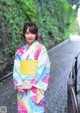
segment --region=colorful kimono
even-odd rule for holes
[[[46,48],[45,47],[45,46],[41,44],[36,41],[29,47],[28,45],[23,46],[17,50],[16,54],[15,55],[14,65],[13,74],[13,78],[14,88],[16,89],[17,93],[17,101],[18,109],[18,113],[44,113],[45,111],[45,106],[44,95],[47,89],[48,83],[49,83],[50,73],[49,75],[50,71],[50,63]],[[22,59],[24,61],[28,61],[32,60],[37,61],[36,69],[35,74],[25,74],[21,72],[21,68],[20,67]],[[24,86],[28,85],[31,84],[32,86],[32,88],[28,90],[24,90],[24,93],[21,93],[17,91],[16,87],[17,85]],[[28,69],[28,67],[24,67],[22,68]]]

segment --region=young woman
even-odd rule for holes
[[[46,49],[44,45],[41,44],[37,41],[38,37],[38,30],[37,26],[33,23],[28,23],[24,25],[23,31],[23,35],[27,42],[28,43],[24,46],[20,47],[17,51],[15,55],[14,65],[13,74],[13,80],[14,86],[17,91],[17,97],[18,113],[44,113],[45,111],[45,106],[44,95],[48,85],[50,76],[49,74],[50,72],[50,64],[48,54]]]

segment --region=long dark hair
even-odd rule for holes
[[[37,28],[36,24],[32,23],[26,23],[23,28],[23,36],[25,37],[26,30],[29,28],[29,30],[31,33],[36,35],[35,41],[36,40],[38,39],[38,26]]]

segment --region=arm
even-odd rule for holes
[[[24,89],[31,89],[32,86],[31,85],[27,86],[23,86],[22,77],[20,70],[20,57],[17,53],[15,56],[14,64],[13,73],[13,79],[14,87],[16,90],[17,88],[19,92],[24,92]]]
[[[40,55],[39,55],[38,59],[38,63],[36,71],[36,75],[31,82],[32,85],[40,89],[46,90],[47,88],[50,75],[49,76],[50,70],[50,63],[47,51],[45,47],[46,46],[42,46]]]
[[[13,71],[13,81],[15,89],[17,88],[15,87],[19,85],[20,87],[22,84],[21,76],[20,71],[20,57],[17,53],[15,56]]]
[[[36,74],[34,78],[33,78],[31,82],[32,86],[35,86],[33,87],[32,88],[32,92],[35,94],[32,96],[32,100],[36,103],[38,104],[43,98],[44,96],[44,94],[48,86],[50,75],[50,63],[47,51],[45,47],[43,46],[40,54],[38,58],[38,65],[36,70]],[[36,93],[37,92],[39,93]]]

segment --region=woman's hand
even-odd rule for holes
[[[17,90],[22,93],[24,93],[24,91],[22,87],[23,86],[16,86]]]
[[[29,86],[16,86],[16,87],[19,92],[24,93],[24,90],[27,89],[31,89],[32,87],[32,85],[27,85]]]
[[[32,85],[27,85],[29,86],[22,86],[23,91],[25,89],[31,89],[32,87]]]

